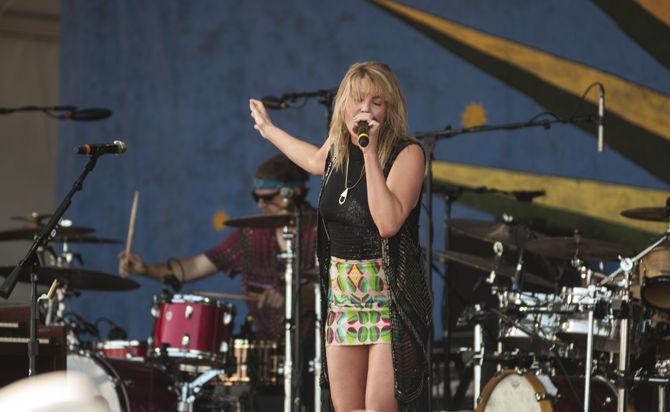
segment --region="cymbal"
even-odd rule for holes
[[[46,266],[44,267],[39,267],[37,272],[38,278],[38,284],[49,285],[56,279],[63,283],[67,283],[69,288],[81,290],[110,291],[121,291],[137,289],[139,285],[136,281],[118,276],[101,272],[80,268],[72,268],[52,267]],[[0,266],[0,276],[8,277],[15,266]],[[22,282],[30,282],[29,274],[18,279]]]
[[[34,227],[30,228],[22,228],[0,231],[0,241],[23,240],[33,240],[36,235],[38,234],[41,229],[40,227]],[[55,239],[58,240],[66,240],[69,238],[80,236],[94,232],[95,229],[87,227],[68,226],[70,227],[60,227],[57,231]]]
[[[474,255],[447,250],[448,251],[434,251],[435,256],[443,262],[448,261],[459,263],[487,273],[493,271],[498,275],[512,279],[515,275],[515,267],[502,260],[498,261]],[[538,286],[542,286],[550,288],[554,287],[553,283],[539,276],[524,270],[522,274],[523,281]]]
[[[446,224],[455,230],[464,234],[470,237],[489,242],[501,242],[502,244],[517,247],[522,247],[530,240],[539,237],[545,237],[545,235],[538,233],[523,225],[515,223],[491,222],[469,219],[447,219]]]
[[[568,260],[577,257],[582,260],[615,260],[620,256],[630,256],[633,252],[625,246],[619,244],[597,240],[579,237],[547,237],[528,241],[525,246],[528,251],[542,256]]]
[[[209,298],[216,299],[229,299],[244,300],[253,301],[258,300],[260,294],[254,293],[250,293],[246,295],[240,294],[220,292],[201,291],[197,291],[192,293],[193,294]]]
[[[77,236],[71,237],[61,239],[57,239],[57,241],[65,241],[69,243],[79,243],[102,244],[122,244],[123,241],[116,239],[106,238],[91,236]]]
[[[670,221],[670,208],[666,207],[644,207],[640,208],[628,209],[621,212],[622,216],[638,220],[653,221],[663,222]]]
[[[295,226],[295,216],[293,213],[283,212],[272,214],[254,215],[240,218],[227,220],[224,225],[236,227],[248,227],[271,228],[278,228],[286,226]],[[316,211],[303,211],[301,215],[301,225],[306,225],[308,226],[316,224]]]
[[[520,190],[508,191],[491,188],[485,186],[473,187],[448,183],[434,178],[432,188],[433,193],[454,197],[459,197],[462,193],[483,194],[481,195],[491,194],[503,196],[521,202],[532,202],[535,197],[543,196],[546,194],[545,190]],[[422,191],[426,192],[427,190],[425,185]]]
[[[49,214],[42,214],[34,212],[29,215],[15,216],[10,217],[12,220],[16,220],[25,222],[31,225],[39,225],[43,224],[45,220],[49,219],[53,215]]]

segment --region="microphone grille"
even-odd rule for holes
[[[117,140],[116,140],[112,143],[118,147],[118,153],[124,153],[126,150],[126,145],[123,141]]]

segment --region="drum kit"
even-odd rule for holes
[[[303,224],[314,225],[315,213],[303,212],[298,216],[294,213],[253,216],[227,221],[226,225],[240,227],[281,228],[288,248],[277,257],[285,263],[286,304],[285,341],[257,340],[251,332],[252,320],[248,318],[243,327],[241,337],[234,334],[236,311],[234,300],[255,301],[259,296],[205,291],[179,295],[180,286],[166,277],[162,293],[155,296],[150,313],[154,320],[153,335],[146,340],[129,340],[125,331],[110,319],[100,318],[92,323],[68,309],[68,300],[83,291],[126,291],[140,287],[134,280],[73,266],[78,256],[71,248],[74,243],[121,244],[117,240],[91,236],[95,229],[75,226],[63,219],[54,240],[63,249],[59,254],[52,248],[39,251],[38,284],[47,286],[57,279],[58,287],[53,299],[40,299],[40,311],[45,325],[64,325],[67,332],[67,369],[83,373],[91,378],[112,411],[145,410],[167,411],[216,410],[256,410],[250,395],[254,390],[277,394],[284,392],[285,410],[290,410],[299,389],[292,377],[292,370],[299,344],[293,310],[296,304],[298,279],[294,270],[298,257],[293,248],[297,237],[291,228]],[[0,232],[0,241],[31,240],[47,215],[35,215],[15,218],[28,223],[26,227]],[[316,322],[320,319],[319,289],[314,283]],[[110,327],[107,340],[101,339],[98,325],[105,321]],[[314,367],[316,379],[319,375],[316,365],[320,363],[320,344],[317,340]],[[8,276],[14,267],[0,267],[0,276]]]
[[[495,244],[493,259],[452,251],[434,252],[435,256],[445,264],[457,263],[473,270],[487,274],[495,304],[476,304],[465,309],[458,322],[473,329],[472,355],[474,390],[474,410],[479,411],[612,411],[651,410],[665,411],[668,407],[666,390],[670,380],[670,223],[670,197],[665,206],[625,210],[621,214],[627,218],[664,222],[668,225],[666,231],[637,255],[623,245],[582,237],[579,232],[567,237],[550,237],[533,231],[522,225],[508,222],[494,223],[457,219],[447,220],[447,226],[460,234]],[[524,266],[524,252],[547,260],[567,262],[579,279],[568,287],[558,279],[548,279],[529,272]],[[609,275],[603,274],[606,262],[618,260],[619,267]],[[516,266],[502,259],[505,249],[514,251]],[[485,383],[483,366],[494,368],[498,371]]]

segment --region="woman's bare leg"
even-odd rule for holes
[[[326,346],[326,355],[331,395],[334,407],[336,412],[347,412],[358,409],[365,409],[366,380],[368,371],[368,350],[369,346],[358,345],[356,346]]]
[[[394,380],[394,373],[392,361],[391,344],[376,344],[369,346],[368,365],[368,371],[365,398],[365,406],[367,410],[379,412],[393,412],[397,411],[397,402],[395,397]]]

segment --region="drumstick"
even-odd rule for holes
[[[126,248],[125,252],[127,256],[130,252],[135,228],[135,225],[137,210],[139,194],[139,190],[134,192],[133,202],[131,208],[129,227],[127,237]]]

